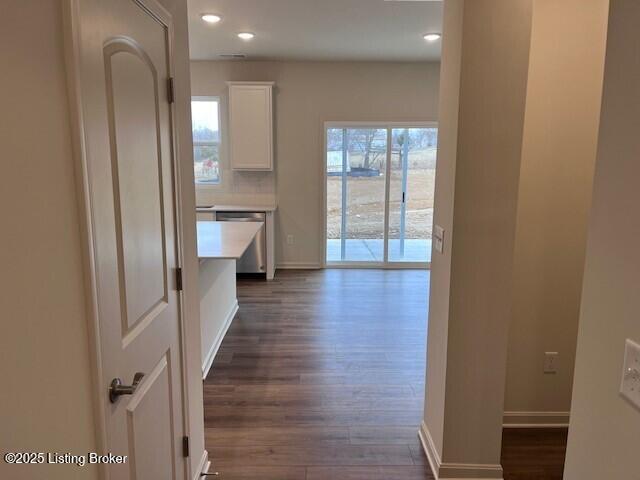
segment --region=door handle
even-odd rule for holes
[[[132,395],[136,390],[139,384],[144,377],[144,373],[139,372],[134,375],[134,377],[132,385],[123,385],[120,378],[114,378],[110,384],[109,391],[109,398],[111,403],[115,403],[121,395]]]

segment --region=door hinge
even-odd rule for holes
[[[183,457],[189,457],[190,454],[189,449],[189,437],[187,436],[183,436],[182,441]]]
[[[174,77],[169,77],[167,80],[167,97],[168,101],[170,104],[174,103],[175,99]]]
[[[183,291],[183,283],[182,272],[182,268],[176,268],[176,290],[179,291]]]

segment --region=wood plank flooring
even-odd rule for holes
[[[240,279],[238,285],[240,309],[223,343],[204,386],[206,447],[222,480],[424,480],[433,479],[416,435],[422,417],[425,368],[426,325],[429,274],[425,271],[343,270],[279,271],[275,280]],[[518,437],[510,458],[515,468],[527,451],[518,450],[524,438]],[[514,477],[505,480],[544,480],[548,477]]]
[[[503,434],[502,464],[505,473],[504,480],[562,480],[564,467],[568,429],[564,428],[551,429],[535,428],[533,429],[504,429]]]

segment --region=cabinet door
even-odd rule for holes
[[[230,85],[230,147],[231,165],[234,170],[272,170],[273,166],[272,99],[272,87],[263,85]]]

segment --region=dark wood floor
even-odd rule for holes
[[[421,480],[433,478],[417,438],[417,429],[422,417],[425,368],[426,323],[429,275],[427,271],[326,270],[305,272],[279,271],[275,281],[244,279],[238,285],[240,310],[224,341],[204,386],[206,447],[223,480]],[[535,438],[531,451],[525,438],[511,431],[505,438],[513,444],[504,449],[514,476],[505,476],[506,480],[556,480],[557,476],[545,476],[547,471],[555,473],[560,462],[557,442],[553,439],[548,462],[542,465],[531,464],[532,453],[545,447],[546,437]]]
[[[504,471],[504,480],[562,480],[563,475],[568,429],[564,428],[550,429],[504,429],[503,434],[502,463]]]

